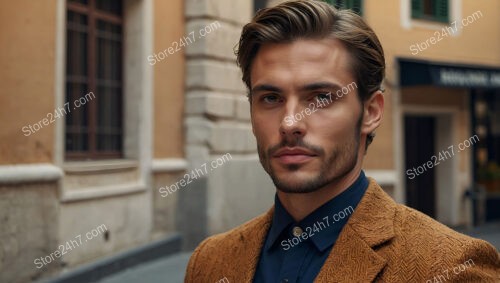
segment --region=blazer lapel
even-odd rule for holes
[[[386,260],[376,253],[376,247],[394,237],[393,220],[394,222],[395,205],[394,201],[378,186],[374,180],[370,178],[370,183],[365,194],[339,236],[330,254],[314,282],[372,282],[387,264]]]
[[[243,269],[235,270],[231,271],[234,278],[238,278],[239,282],[253,282],[254,274],[255,274],[263,245],[272,221],[272,217],[274,212],[274,206],[265,214],[261,221],[255,225],[252,226],[253,232],[248,229],[242,231],[239,236],[239,245],[244,247],[234,260],[239,262],[239,266],[243,267]]]

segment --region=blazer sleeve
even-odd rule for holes
[[[200,263],[198,261],[199,256],[205,246],[210,240],[210,238],[208,238],[203,241],[194,251],[190,258],[186,271],[186,273],[184,281],[186,283],[195,283],[200,282],[200,279],[203,278],[203,272],[200,267]]]

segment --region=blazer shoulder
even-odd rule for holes
[[[403,257],[410,262],[419,257],[420,265],[426,265],[430,274],[428,279],[440,278],[453,275],[453,279],[462,282],[495,282],[493,281],[483,281],[487,279],[495,280],[500,278],[500,257],[498,251],[492,245],[485,241],[468,236],[453,230],[445,225],[414,209],[398,204],[396,210],[396,216],[394,226]]]
[[[397,203],[396,208],[395,227],[397,227],[400,232],[412,237],[417,237],[423,239],[426,241],[434,242],[438,241],[440,242],[445,241],[445,243],[457,241],[456,243],[465,241],[478,240],[458,232],[441,223],[425,214],[412,208]]]
[[[245,253],[245,248],[256,247],[260,245],[268,230],[272,218],[273,208],[267,212],[256,217],[243,224],[223,233],[217,234],[209,237],[200,243],[193,253],[189,261],[186,273],[186,278],[185,282],[195,282],[194,278],[199,278],[201,272],[206,272],[211,269],[210,266],[224,266],[230,263],[230,259],[238,258],[238,254]]]
[[[254,235],[259,231],[263,230],[270,225],[272,218],[273,208],[267,212],[260,215],[230,230],[225,232],[213,235],[204,240],[198,247],[197,249],[201,249],[210,247],[214,246],[221,249],[221,244],[225,246],[230,245],[230,243],[240,239],[243,237]]]

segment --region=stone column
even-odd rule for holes
[[[186,62],[187,66],[185,104],[186,157],[189,164],[188,173],[197,169],[204,169],[205,162],[207,170],[193,182],[180,192],[178,225],[183,237],[185,250],[193,248],[206,236],[225,231],[267,210],[272,203],[274,191],[272,184],[258,162],[255,139],[251,130],[249,104],[246,95],[246,89],[241,79],[241,73],[236,64],[234,49],[239,39],[241,29],[251,18],[253,11],[252,1],[216,0],[187,0],[185,9],[186,17],[186,36],[196,39],[186,47]],[[227,162],[215,168],[211,168],[211,161],[226,155]]]

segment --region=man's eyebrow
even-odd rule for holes
[[[320,89],[338,89],[342,88],[337,84],[328,82],[317,82],[313,83],[307,84],[300,88],[301,91],[310,91]],[[267,84],[261,84],[256,86],[251,89],[251,93],[259,92],[260,91],[278,92],[282,92],[284,91],[280,88],[273,85]]]
[[[283,90],[278,87],[268,84],[261,84],[256,86],[251,89],[251,93],[252,93],[260,91],[280,92]]]
[[[317,82],[315,83],[307,84],[301,87],[301,91],[310,91],[320,89],[338,89],[342,88],[338,85],[334,83],[326,82]]]

